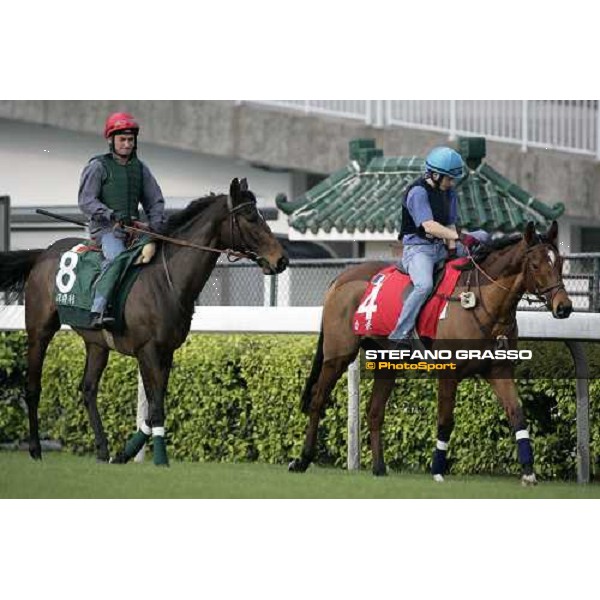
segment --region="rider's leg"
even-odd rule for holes
[[[388,339],[395,341],[410,339],[411,333],[414,328],[420,310],[433,289],[433,274],[435,263],[445,256],[446,251],[443,244],[432,244],[430,245],[422,245],[406,246],[403,258],[403,266],[408,272],[414,287],[405,300],[397,324]]]
[[[103,234],[101,238],[101,245],[104,258],[101,267],[101,273],[105,272],[119,254],[126,250],[125,244],[123,239],[112,231]],[[92,321],[100,324],[103,322],[102,317],[107,305],[107,299],[100,293],[96,291],[91,309],[92,317]]]

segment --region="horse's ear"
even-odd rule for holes
[[[551,244],[555,246],[557,245],[558,231],[558,224],[556,220],[553,220],[553,221],[546,235],[548,240]]]
[[[231,182],[230,187],[230,194],[231,200],[235,203],[236,200],[238,200],[241,193],[240,184],[239,180],[237,178],[233,178]]]
[[[248,190],[248,185],[247,180],[248,179],[244,178],[240,181],[240,188],[242,192],[247,192]]]
[[[535,225],[533,221],[528,221],[523,237],[527,245],[531,245],[535,241],[536,233],[535,229]]]

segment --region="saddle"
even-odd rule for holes
[[[108,312],[117,319],[113,331],[122,331],[124,327],[123,311],[127,296],[140,271],[142,265],[150,261],[155,251],[155,243],[147,236],[142,236],[116,258],[103,274],[101,268],[103,257],[99,247],[88,241],[77,244],[61,255],[56,273],[54,298],[61,323],[82,329],[91,328],[90,319],[90,311],[96,290],[100,291],[108,300]]]
[[[353,330],[356,335],[388,336],[396,325],[404,300],[413,287],[409,275],[395,265],[391,265],[379,271],[370,281],[353,318]],[[424,305],[417,320],[417,332],[420,337],[435,339],[437,334],[437,326],[450,297],[453,293],[461,273],[456,267],[464,265],[469,259],[459,258],[446,262],[440,262],[435,265],[433,291]]]

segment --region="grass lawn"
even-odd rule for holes
[[[600,485],[596,483],[584,486],[571,482],[541,482],[535,488],[523,488],[517,478],[484,476],[460,477],[449,476],[444,484],[435,484],[429,475],[393,473],[384,478],[374,478],[368,470],[352,474],[344,470],[311,466],[305,474],[288,473],[286,466],[255,463],[194,463],[172,462],[170,468],[156,468],[151,463],[119,465],[97,464],[94,457],[81,457],[62,452],[46,452],[42,462],[34,462],[24,451],[2,451],[0,455],[0,498],[519,498],[600,498]]]

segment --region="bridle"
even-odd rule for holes
[[[259,263],[260,258],[256,253],[248,249],[246,241],[244,239],[243,233],[237,219],[237,213],[241,210],[249,206],[253,206],[256,210],[256,202],[252,200],[244,202],[234,207],[231,196],[227,195],[227,203],[229,218],[230,241],[233,247],[234,245],[236,227],[239,233],[240,245],[244,250],[236,254],[236,258],[231,258],[233,251],[227,251],[227,258],[229,262],[236,262],[242,258],[247,258],[255,262]]]
[[[542,289],[539,290],[536,283],[533,290],[525,288],[527,293],[536,297],[536,300],[529,300],[530,303],[535,302],[539,302],[544,303],[547,309],[551,311],[554,298],[559,291],[566,291],[562,280],[557,280],[556,282]],[[527,249],[526,254],[526,272],[525,274],[526,286],[528,281],[535,280],[529,269],[529,255],[533,250],[545,247],[556,254],[558,263],[556,269],[559,274],[559,279],[562,272],[562,260],[556,247],[550,243],[542,241],[538,236],[540,243]]]
[[[565,290],[564,283],[560,280],[542,289],[538,289],[537,283],[533,289],[528,288],[528,282],[536,280],[531,273],[529,255],[534,251],[544,247],[556,254],[558,263],[557,269],[560,274],[562,271],[562,260],[556,247],[552,244],[548,242],[544,242],[540,236],[538,236],[538,243],[528,248],[525,253],[525,262],[524,275],[526,283],[525,292],[530,295],[536,296],[537,300],[529,300],[529,302],[543,302],[549,310],[552,310],[552,302],[556,294],[561,290]],[[466,247],[467,257],[476,269],[481,273],[493,284],[510,293],[511,290],[492,277],[477,263],[468,247]]]
[[[538,243],[528,248],[525,252],[525,261],[523,271],[526,284],[525,293],[537,297],[534,299],[526,298],[529,303],[540,302],[544,304],[548,310],[552,311],[552,303],[557,293],[561,290],[565,290],[562,280],[557,281],[542,289],[539,289],[531,272],[530,261],[530,254],[534,251],[544,247],[556,253],[558,263],[556,267],[560,277],[562,270],[562,259],[553,243],[545,242],[538,234],[537,239]],[[465,246],[467,257],[477,271],[477,274],[481,273],[490,283],[509,293],[513,291],[490,275],[478,264],[469,248]],[[507,327],[503,335],[498,337],[504,337],[513,330],[516,325],[516,313],[510,322],[496,320],[495,323]],[[477,287],[479,291],[479,304],[492,323],[495,320],[484,305],[481,290],[481,285],[478,275],[477,280]],[[480,329],[484,335],[491,332],[490,328],[483,325],[474,310],[473,315]],[[470,288],[470,274],[467,280],[467,287]],[[532,289],[531,282],[535,283]]]

